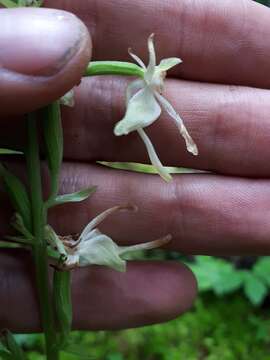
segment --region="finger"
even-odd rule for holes
[[[270,156],[269,140],[270,126],[268,115],[270,111],[270,92],[266,90],[256,89],[245,87],[234,87],[222,85],[202,84],[185,81],[176,81],[170,80],[167,84],[165,95],[180,114],[198,146],[200,156],[194,157],[186,151],[185,145],[176,125],[169,115],[163,112],[162,117],[152,126],[146,129],[163,163],[172,166],[183,166],[228,174],[262,177],[270,175],[270,168],[267,161]],[[63,109],[65,141],[69,145],[65,150],[66,159],[89,161],[101,160],[110,161],[131,161],[149,163],[148,156],[144,145],[136,132],[127,136],[117,137],[113,136],[113,128],[123,115],[125,108],[124,98],[126,81],[118,79],[103,79],[84,80],[77,93],[75,109]]]
[[[0,36],[0,96],[1,100],[0,115],[20,114],[34,110],[62,96],[76,84],[78,84],[90,57],[91,48],[89,35],[86,28],[80,20],[73,15],[59,10],[29,9],[0,9],[0,16],[1,29]]]
[[[61,193],[68,193],[94,185],[98,185],[98,190],[90,199],[79,204],[60,206],[53,209],[50,214],[50,222],[59,234],[64,235],[80,233],[86,224],[99,213],[110,207],[123,204],[136,204],[139,208],[138,213],[122,212],[107,219],[99,228],[120,244],[132,244],[154,240],[168,234],[172,234],[172,240],[167,247],[173,250],[189,254],[226,255],[237,255],[250,254],[265,255],[270,254],[270,243],[269,239],[270,227],[269,217],[270,207],[270,180],[255,180],[209,175],[185,175],[175,176],[173,181],[169,184],[165,183],[157,176],[111,170],[89,165],[66,163],[63,168],[61,183]],[[10,210],[2,205],[0,216],[2,234],[5,235],[8,231],[7,225],[10,219],[11,214]],[[1,198],[3,205],[5,200]]]
[[[198,146],[199,156],[195,157],[189,154],[186,150],[184,142],[180,135],[177,127],[170,117],[164,112],[159,120],[146,129],[163,163],[172,166],[183,166],[212,171],[225,174],[259,177],[266,177],[270,175],[270,170],[267,160],[270,156],[269,140],[270,126],[268,115],[270,111],[270,91],[266,90],[242,87],[208,84],[176,80],[168,80],[165,95],[180,114]],[[125,109],[124,95],[128,81],[117,78],[103,78],[85,79],[76,91],[76,106],[72,108],[63,108],[63,120],[65,140],[65,156],[66,160],[91,161],[101,160],[110,161],[129,161],[149,163],[148,156],[144,145],[136,132],[127,136],[118,137],[114,136],[113,131],[114,126],[123,116]],[[12,121],[8,118],[0,120],[0,145],[17,149],[21,142],[21,148],[25,140],[23,136],[25,123],[21,121]],[[14,134],[14,124],[18,130]]]
[[[121,0],[105,1],[88,1],[86,6],[85,0],[48,0],[44,3],[49,7],[63,8],[79,15],[87,25],[93,35],[94,59],[128,59],[127,49],[132,46],[134,51],[147,60],[146,39],[153,31],[156,35],[158,54],[161,58],[173,56],[177,56],[183,59],[184,63],[176,69],[176,75],[189,79],[248,85],[259,87],[270,87],[270,80],[265,74],[269,73],[270,67],[269,55],[270,43],[270,10],[266,7],[249,0],[227,0],[221,1],[211,0],[183,1],[140,0],[125,2]]]
[[[94,266],[74,271],[72,278],[72,293],[74,313],[74,329],[95,330],[120,329],[140,326],[167,321],[178,316],[190,308],[196,295],[196,282],[191,272],[185,266],[172,262],[130,262],[126,273],[120,273],[101,267]],[[10,329],[15,332],[33,332],[40,328],[37,300],[35,289],[34,269],[32,265],[32,260],[28,253],[14,250],[1,253],[0,313],[1,327]]]

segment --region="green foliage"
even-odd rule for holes
[[[41,7],[43,3],[43,0],[0,0],[0,4],[8,8],[23,7],[29,6],[34,7]]]
[[[18,344],[15,337],[14,337],[10,331],[7,330],[3,331],[3,332],[1,336],[0,355],[3,359],[4,360],[26,360],[26,357],[24,353]]]
[[[88,354],[88,359],[99,360],[208,360],[248,360],[252,359],[261,360],[269,360],[270,334],[270,320],[266,320],[266,315],[269,319],[268,311],[254,308],[249,302],[239,295],[235,295],[222,299],[217,299],[212,295],[206,294],[198,300],[193,310],[180,318],[165,324],[158,325],[125,331],[113,332],[74,332],[72,338],[77,347]],[[24,335],[24,341],[20,343],[28,350],[28,360],[45,360],[41,355],[42,345],[39,335],[35,337],[37,343],[33,343],[33,336],[27,341]],[[62,352],[61,360],[79,360],[81,357]]]
[[[218,258],[203,256],[197,256],[195,259],[195,263],[190,263],[188,264],[196,276],[198,281],[199,289],[201,292],[208,291],[212,291],[219,296],[232,293],[241,288],[243,288],[245,294],[252,304],[256,306],[261,305],[268,293],[270,285],[270,257],[261,257],[251,270],[241,270],[237,269],[230,263],[224,260]]]
[[[270,3],[269,0],[256,0],[257,2],[267,6],[269,6]]]
[[[244,287],[244,291],[246,295],[253,305],[258,306],[256,305],[261,305],[266,296],[268,291],[267,286],[263,281],[251,272],[244,272],[243,283]]]

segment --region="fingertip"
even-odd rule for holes
[[[0,37],[0,44],[1,48],[0,55],[0,93],[2,104],[0,111],[0,115],[9,115],[26,113],[37,109],[59,98],[73,87],[78,84],[91,57],[92,46],[90,36],[86,27],[75,15],[64,11],[48,9],[9,9],[0,11],[1,32]],[[16,28],[14,25],[16,20]]]

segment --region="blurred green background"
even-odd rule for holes
[[[270,303],[268,297],[270,282],[270,258],[240,257],[232,257],[221,259],[200,256],[192,258],[186,258],[174,253],[165,253],[158,251],[146,255],[139,254],[148,258],[182,260],[189,264],[197,276],[199,281],[200,295],[192,311],[186,314],[180,318],[165,324],[117,332],[73,332],[73,338],[75,346],[72,353],[63,353],[60,360],[92,359],[99,360],[239,360],[270,360],[270,319],[269,315]],[[43,349],[42,338],[38,335],[17,335],[17,339],[26,352],[29,360],[38,360],[45,359],[42,355]],[[270,5],[270,1],[260,0],[261,4]],[[80,351],[80,356],[76,353]]]

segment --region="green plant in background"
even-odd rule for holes
[[[270,257],[261,257],[256,263],[252,269],[248,270],[236,269],[233,264],[221,259],[204,256],[197,256],[194,263],[190,263],[188,264],[196,276],[198,281],[199,289],[201,292],[212,291],[218,296],[222,296],[233,293],[238,290],[243,289],[246,296],[254,306],[260,306],[265,299],[269,291],[270,285]]]
[[[255,310],[249,302],[239,295],[231,295],[224,299],[217,301],[213,294],[203,295],[197,302],[193,310],[180,318],[165,324],[136,329],[114,332],[74,332],[72,336],[77,347],[85,349],[83,359],[92,360],[136,360],[140,359],[147,360],[228,360],[247,360],[252,359],[269,360],[270,333],[270,321],[266,319],[268,311],[259,309]],[[39,335],[20,335],[15,338],[27,353],[27,360],[43,360],[42,351],[43,346],[42,339]],[[63,353],[60,360],[78,360],[77,355]],[[72,353],[76,353],[75,347]]]

